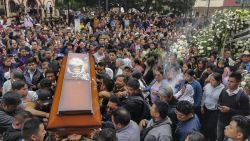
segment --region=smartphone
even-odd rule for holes
[[[221,105],[220,104],[216,104],[215,108],[218,109]]]

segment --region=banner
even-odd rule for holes
[[[75,26],[75,32],[80,32],[80,19],[78,18],[74,20]]]

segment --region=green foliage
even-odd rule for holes
[[[155,0],[155,2],[152,0],[108,0],[109,4],[110,7],[115,6],[122,6],[127,10],[131,8],[134,8],[140,11],[148,12],[151,11],[164,11],[164,7],[168,7],[169,10],[176,14],[181,14],[186,13],[192,11],[192,7],[194,6],[195,0]],[[69,1],[71,5],[71,7],[78,9],[82,8],[84,6],[88,6],[93,7],[98,6],[99,2],[99,0],[60,0],[56,0],[56,6],[58,7],[67,6],[68,2]],[[100,2],[100,3],[104,10],[106,3],[105,5],[106,0],[100,0]]]
[[[160,48],[156,48],[156,49],[150,51],[144,52],[146,53],[142,55],[143,60],[146,61],[147,59],[152,57],[156,59],[157,60],[162,57],[163,52]]]
[[[61,7],[67,7],[68,6],[68,2],[69,4],[71,9],[80,9],[84,6],[86,5],[86,0],[56,0],[56,7],[60,8]]]
[[[169,2],[168,3],[168,4],[172,12],[173,11],[174,13],[181,14],[186,13],[192,11],[192,9],[194,5],[196,0],[173,0]]]

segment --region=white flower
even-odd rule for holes
[[[204,53],[204,50],[200,50],[199,52],[200,54]]]
[[[245,87],[246,83],[245,81],[242,81],[241,84],[242,87]]]
[[[199,46],[198,49],[203,49],[203,47],[201,46]]]

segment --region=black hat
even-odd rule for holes
[[[40,89],[37,91],[38,99],[39,100],[43,101],[43,104],[47,105],[48,104],[52,103],[53,97],[50,91],[45,89]]]

